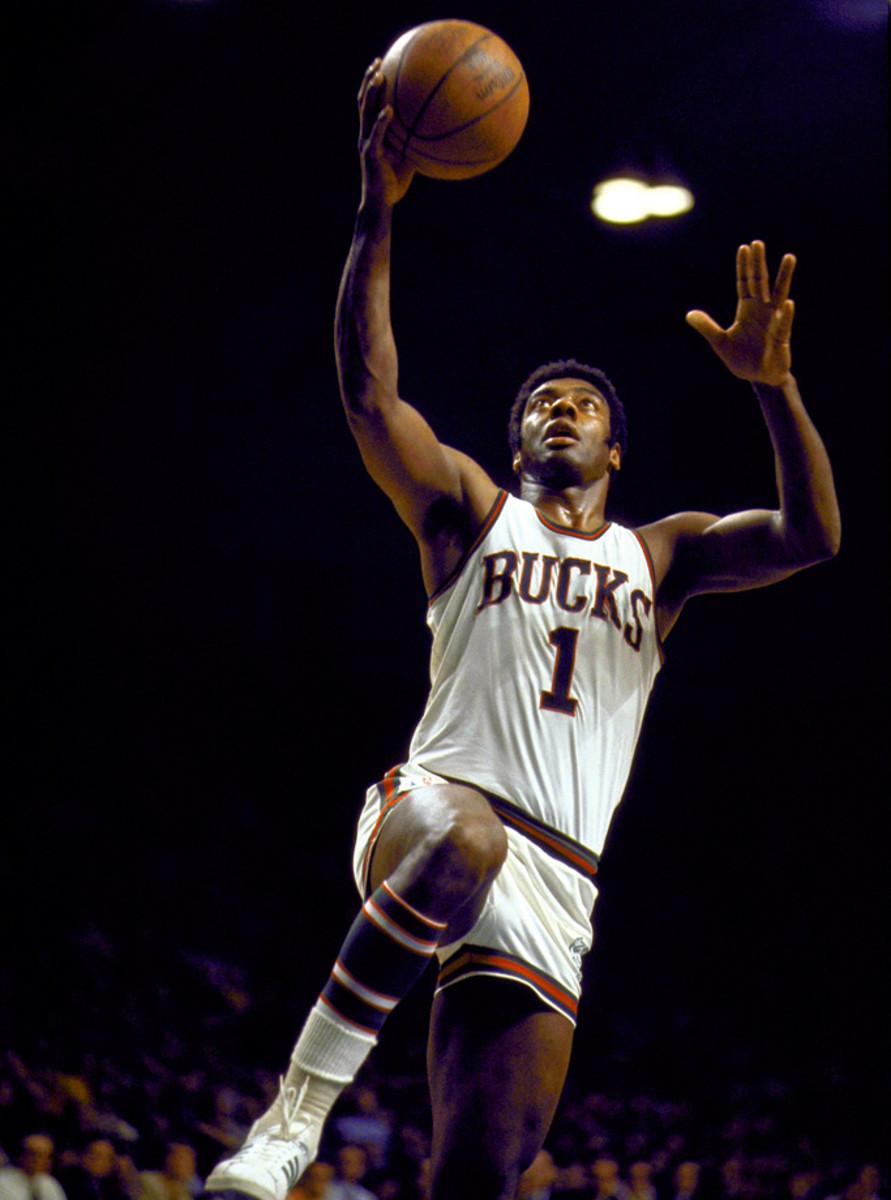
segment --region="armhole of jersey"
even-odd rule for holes
[[[663,643],[659,633],[657,614],[657,588],[654,564],[647,543],[641,534],[637,530],[632,529],[628,530],[637,540],[645,557],[653,589],[654,623],[653,627],[661,666],[665,660],[665,652]]]
[[[509,493],[501,489],[475,538],[449,576],[430,596],[428,602],[428,608],[446,591],[450,588],[460,575],[469,559],[484,539],[496,521],[506,503]]]

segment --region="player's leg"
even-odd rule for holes
[[[457,1197],[471,1197],[475,1200],[504,1200],[515,1195],[517,1180],[543,1144],[563,1088],[570,1057],[574,1027],[565,1016],[543,1005],[532,990],[514,982],[483,978],[469,979],[437,993],[432,1011],[428,1059],[433,1115],[432,1200],[453,1200]]]
[[[507,853],[507,837],[485,798],[472,789],[454,784],[415,788],[395,806],[380,830],[369,871],[369,895],[346,937],[330,975],[296,1045],[286,1083],[296,1089],[306,1088],[302,1107],[313,1115],[318,1130],[342,1088],[355,1077],[389,1014],[425,970],[440,941],[450,942],[472,927]]]
[[[318,1134],[341,1089],[352,1081],[373,1046],[387,1016],[423,973],[440,941],[448,943],[471,929],[508,850],[502,824],[480,793],[457,784],[415,788],[395,806],[380,830],[369,871],[369,895],[348,933],[328,979],[297,1041],[284,1085],[302,1093],[301,1111],[310,1115]],[[277,1122],[279,1114],[274,1110],[258,1123],[258,1131]]]
[[[483,796],[472,789],[452,784],[413,788],[390,812],[379,833],[370,870],[370,894],[347,935],[328,980],[301,1031],[277,1102],[252,1126],[245,1148],[219,1165],[208,1179],[208,1190],[237,1190],[262,1200],[282,1200],[316,1153],[325,1119],[342,1089],[352,1081],[371,1049],[387,1015],[421,975],[441,939],[470,928],[505,857],[507,845],[503,827]]]

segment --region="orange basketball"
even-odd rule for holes
[[[464,179],[484,173],[499,164],[514,149],[524,129],[529,111],[529,91],[525,73],[516,55],[500,37],[478,24],[452,19],[424,23],[403,33],[387,51],[381,67],[387,83],[387,100],[395,109],[385,142],[392,157],[436,179]]]

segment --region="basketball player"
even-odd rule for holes
[[[279,1099],[251,1130],[245,1147],[211,1174],[208,1189],[240,1191],[261,1200],[282,1200],[315,1154],[329,1108],[365,1060],[385,1019],[435,954],[440,972],[431,1017],[428,1059],[433,1118],[432,1191],[433,1200],[498,1200],[513,1196],[519,1176],[542,1145],[565,1081],[578,1003],[581,958],[590,945],[598,856],[628,776],[651,685],[661,663],[661,646],[689,596],[770,584],[837,552],[841,529],[829,462],[790,372],[792,256],[785,256],[771,288],[763,243],[753,242],[737,251],[737,318],[726,332],[701,311],[687,316],[734,375],[752,384],[774,447],[780,507],[724,516],[685,511],[634,531],[607,522],[604,509],[612,476],[620,469],[626,437],[623,408],[605,375],[571,360],[550,364],[528,379],[516,399],[510,427],[520,497],[505,494],[471,458],[440,443],[421,415],[399,397],[389,302],[391,216],[410,183],[410,173],[392,165],[382,145],[391,109],[382,103],[382,77],[375,61],[359,91],[362,198],[338,302],[336,330],[337,365],[347,419],[368,470],[417,539],[433,637],[430,696],[406,762],[370,791],[360,819],[354,861],[357,882],[365,901],[295,1047]]]

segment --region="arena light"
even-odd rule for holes
[[[595,187],[592,199],[592,210],[599,219],[613,224],[633,224],[645,220],[649,214],[647,202],[647,185],[638,180],[627,178],[613,178],[602,182]]]
[[[647,192],[647,199],[650,215],[662,217],[672,217],[681,215],[693,208],[693,197],[691,192],[683,186],[664,184],[651,186]]]
[[[594,188],[591,204],[592,211],[597,218],[607,223],[628,225],[642,222],[651,217],[666,218],[674,217],[690,210],[694,203],[692,193],[682,186],[673,184],[650,184],[640,179],[628,177],[614,177],[603,181]]]

